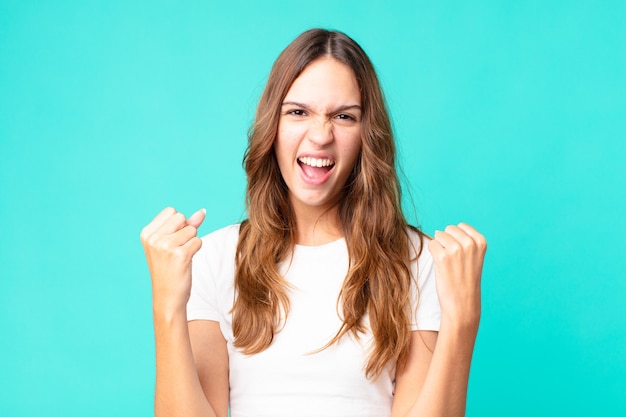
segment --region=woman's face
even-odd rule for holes
[[[324,57],[311,62],[292,84],[282,104],[277,137],[275,144],[275,151],[282,176],[288,187],[290,200],[294,209],[315,207],[324,210],[331,207],[339,201],[342,189],[355,164],[361,149],[362,116],[361,97],[358,84],[351,68],[332,58]]]

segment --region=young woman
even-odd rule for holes
[[[155,414],[159,416],[227,416],[229,408],[232,417],[329,416],[359,417],[408,416],[464,416],[470,364],[480,316],[480,279],[486,244],[484,237],[466,223],[448,227],[430,239],[407,223],[401,209],[400,188],[395,168],[395,147],[385,103],[373,66],[359,45],[341,33],[317,29],[304,32],[283,51],[274,64],[258,107],[245,156],[248,219],[199,239],[195,234],[205,215],[204,209],[187,218],[172,208],[165,208],[141,233],[152,280],[157,369]]]

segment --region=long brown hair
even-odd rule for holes
[[[258,353],[268,348],[290,310],[289,285],[278,271],[278,264],[293,253],[296,225],[288,197],[288,190],[279,170],[273,147],[277,132],[282,102],[293,82],[311,62],[321,57],[329,56],[349,66],[353,71],[361,91],[362,117],[362,143],[360,156],[344,188],[338,211],[349,253],[350,267],[338,299],[341,308],[343,323],[335,336],[324,348],[328,347],[350,332],[357,336],[367,330],[364,319],[367,315],[375,343],[367,362],[366,376],[376,378],[388,362],[395,361],[399,367],[405,362],[409,346],[411,328],[409,295],[411,282],[410,261],[412,251],[408,233],[409,227],[401,210],[401,192],[395,165],[395,146],[385,101],[374,69],[368,57],[357,43],[341,32],[314,29],[302,33],[282,52],[274,64],[258,106],[254,123],[249,132],[249,143],[244,158],[247,181],[246,204],[249,218],[241,224],[237,251],[235,284],[236,296],[233,307],[234,344],[248,354]]]

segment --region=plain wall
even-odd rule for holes
[[[245,178],[241,166],[247,131],[271,64],[281,50],[303,30],[318,26],[342,30],[358,41],[373,59],[384,87],[393,118],[404,176],[407,213],[429,233],[461,220],[473,224],[488,237],[489,247],[484,273],[484,310],[471,376],[467,416],[549,416],[624,415],[626,411],[626,223],[624,216],[626,201],[626,2],[618,1],[317,1],[251,2],[231,1],[47,1],[0,1],[0,416],[148,416],[152,414],[154,359],[150,281],[138,236],[141,228],[167,204],[190,214],[202,206],[209,210],[201,234],[243,219]]]

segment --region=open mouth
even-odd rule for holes
[[[302,157],[298,158],[298,163],[301,167],[303,171],[306,176],[312,179],[320,179],[324,177],[331,171],[335,164],[335,161],[325,158]]]
[[[305,165],[318,168],[329,168],[333,166],[334,166],[335,162],[333,160],[329,159],[321,159],[309,157],[302,157],[298,158],[298,160],[301,165]]]

